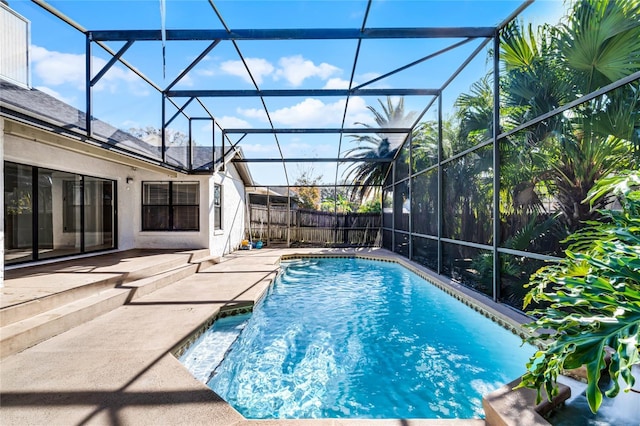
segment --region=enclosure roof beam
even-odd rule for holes
[[[303,133],[312,134],[321,134],[368,133],[382,134],[387,133],[395,133],[402,134],[411,132],[413,128],[376,128],[365,127],[361,128],[272,128],[240,128],[224,129],[225,133],[230,134],[293,134]]]
[[[97,83],[116,62],[120,60],[122,56],[133,44],[135,40],[130,40],[123,46],[95,76],[90,82],[91,87],[95,86]]]
[[[249,159],[245,158],[232,160],[233,162],[242,163],[283,163],[281,162],[290,163],[313,163],[326,162],[349,163],[359,162],[366,163],[388,163],[393,161],[393,157],[383,158],[367,158],[345,157],[343,158],[282,158],[257,158]]]
[[[492,37],[496,31],[495,27],[423,27],[421,28],[369,28],[364,30],[358,29],[337,28],[333,29],[316,28],[280,29],[237,29],[233,30],[213,29],[166,29],[166,41],[213,40],[318,40],[340,39],[344,40],[353,39],[402,39]],[[157,41],[162,40],[162,30],[93,30],[89,32],[93,41],[127,41],[131,40],[144,41]]]
[[[331,96],[335,97],[354,96],[434,96],[440,93],[440,89],[284,89],[262,90],[253,90],[247,89],[232,90],[172,90],[165,92],[168,97],[297,97],[305,97],[309,96],[316,97],[326,97]]]
[[[362,185],[356,184],[351,184],[340,183],[336,184],[315,184],[311,185],[307,184],[291,185],[263,185],[257,184],[252,186],[248,186],[245,188],[254,190],[258,188],[290,188],[288,187],[297,188],[337,188],[335,187],[344,188],[358,188]],[[382,187],[382,185],[368,185],[374,187]],[[252,195],[264,195],[262,194],[249,194]]]
[[[89,33],[86,29],[64,14],[49,4],[44,0],[32,0],[32,2],[43,8],[45,10],[72,27],[86,35]],[[130,70],[141,78],[160,93],[163,90],[151,80],[130,64],[120,56],[119,61]],[[90,40],[96,42],[99,46],[111,55],[116,55],[117,53],[104,43],[96,40]]]
[[[183,70],[178,77],[177,77],[169,84],[165,90],[169,90],[173,87],[186,75],[199,63],[208,55],[211,50],[217,46],[220,42],[219,38],[218,40],[213,41],[196,59],[192,61],[190,65]]]

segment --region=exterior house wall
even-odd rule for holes
[[[221,230],[213,230],[213,221],[212,222],[209,245],[212,256],[222,256],[238,249],[245,235],[246,211],[245,203],[246,195],[244,185],[236,170],[232,165],[227,165],[225,172],[219,172],[211,178],[209,189],[210,193],[210,200],[214,200],[213,199],[214,184],[218,184],[222,185],[222,213]],[[212,201],[210,207],[210,211],[213,212],[213,201]]]
[[[135,171],[129,168],[126,175],[122,178],[125,182],[123,196],[130,200],[135,210],[127,217],[119,216],[119,225],[124,222],[125,226],[133,230],[133,246],[137,248],[208,248],[209,223],[214,219],[209,217],[210,207],[210,200],[208,188],[209,176],[200,176],[180,175],[174,178],[154,172],[137,169]],[[199,231],[170,232],[156,231],[142,231],[142,183],[149,181],[170,181],[199,182],[199,202],[200,206]],[[126,184],[126,176],[133,177],[133,182]],[[118,190],[119,204],[121,204],[120,199],[121,189]]]
[[[232,164],[227,167],[227,171],[210,176],[179,174],[169,170],[164,173],[156,167],[148,170],[141,167],[136,167],[66,149],[13,134],[0,132],[0,137],[4,137],[4,160],[34,166],[106,179],[115,180],[117,189],[117,249],[124,250],[135,248],[210,248],[212,255],[221,256],[237,249],[244,234],[244,203],[245,197],[244,184]],[[142,231],[142,184],[146,181],[199,181],[200,199],[199,231],[185,232],[172,232]],[[223,208],[223,230],[213,232],[214,220],[213,191],[214,183],[222,184]],[[46,133],[40,132],[38,137],[46,138]],[[128,183],[127,178],[133,178]]]
[[[1,234],[0,232],[0,258],[2,263],[0,267],[0,287],[3,287],[4,279],[4,249],[5,245],[4,238],[4,228]],[[4,214],[4,161],[0,161],[0,169],[2,172],[3,179],[2,186],[2,191],[0,191],[0,201],[3,207],[0,211],[0,219],[3,225],[5,221]],[[4,159],[4,119],[0,116],[0,159]]]

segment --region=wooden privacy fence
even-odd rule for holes
[[[303,209],[287,209],[286,205],[282,206],[271,204],[270,209],[263,205],[250,204],[250,225],[247,233],[252,241],[262,240],[266,244],[287,244],[291,246],[303,245],[314,246],[380,246],[381,240],[381,213],[337,213]]]

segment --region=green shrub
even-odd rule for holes
[[[537,320],[527,325],[531,330],[540,332],[538,336],[528,339],[533,343],[541,343],[544,348],[532,356],[519,386],[537,389],[540,402],[542,387],[550,397],[557,394],[557,377],[565,370],[587,366],[587,401],[594,414],[600,406],[603,396],[598,384],[602,370],[607,368],[613,384],[605,393],[607,397],[614,397],[620,392],[619,377],[625,383],[624,391],[629,391],[635,382],[631,367],[640,361],[640,172],[634,171],[603,178],[590,191],[586,201],[592,204],[603,197],[617,198],[621,205],[621,209],[600,210],[601,220],[588,222],[586,227],[571,235],[567,241],[571,243],[566,253],[566,258],[554,264],[543,267],[532,276],[528,285],[530,289],[524,300],[525,308],[533,302],[543,306],[530,312]]]

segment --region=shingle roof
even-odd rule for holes
[[[28,120],[45,122],[72,133],[86,134],[86,114],[72,106],[44,92],[34,88],[28,89],[0,80],[0,113]],[[110,125],[102,120],[94,119],[92,123],[93,136],[101,142],[105,142],[109,146],[143,156],[156,161],[162,161],[160,140],[151,143]],[[211,171],[213,160],[213,151],[211,147],[199,146],[194,146],[192,152],[192,162],[194,171]],[[188,167],[188,146],[171,146],[166,149],[166,160],[168,164],[184,168]],[[246,166],[240,172],[242,178],[248,186],[253,184],[251,176]],[[222,155],[222,147],[216,145],[215,150],[216,159]],[[234,152],[228,155],[227,161],[242,153]]]
[[[11,110],[31,118],[41,120],[65,129],[70,132],[85,133],[86,114],[46,93],[34,88],[26,89],[5,81],[0,81],[0,106],[4,112]],[[95,118],[92,122],[94,136],[99,139],[104,139],[108,144],[125,148],[155,159],[160,159],[160,148],[149,144],[130,134],[114,127],[107,123]]]

